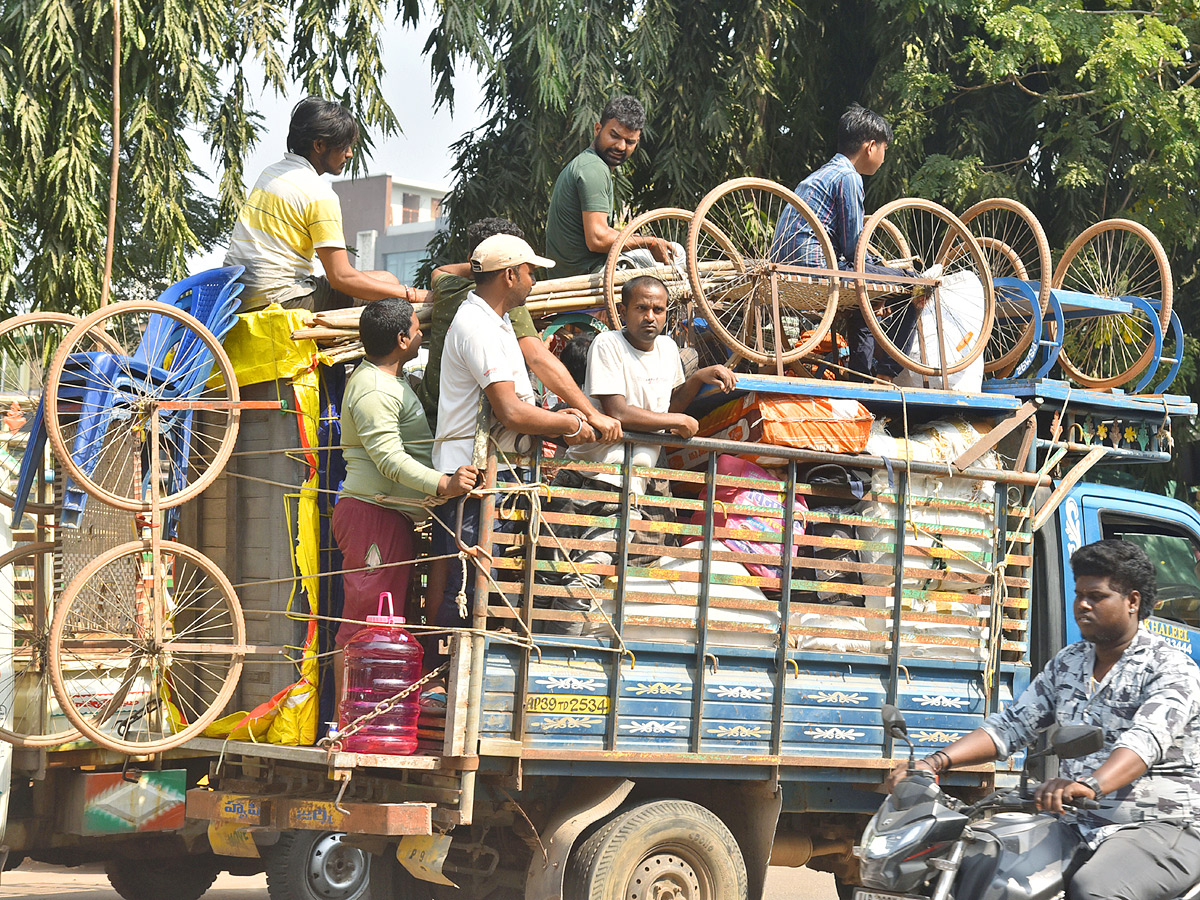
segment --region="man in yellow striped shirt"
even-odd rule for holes
[[[322,175],[341,175],[360,133],[357,124],[348,111],[336,103],[316,98],[306,98],[293,109],[285,157],[263,171],[238,216],[224,264],[245,266],[241,312],[263,308],[271,303],[317,311],[360,305],[364,302],[397,296],[411,301],[423,299],[423,292],[400,284],[396,277],[387,271],[358,271],[350,262],[344,236],[339,198]],[[320,259],[325,275],[314,275],[314,256]]]

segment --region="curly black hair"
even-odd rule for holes
[[[1139,621],[1149,617],[1155,608],[1157,593],[1155,567],[1143,549],[1135,544],[1124,540],[1110,539],[1099,541],[1080,547],[1071,555],[1070,564],[1076,579],[1087,576],[1107,577],[1114,590],[1127,594],[1135,590],[1140,594]]]
[[[468,246],[468,256],[472,254],[482,241],[498,234],[506,234],[525,239],[525,235],[521,228],[508,219],[499,217],[489,217],[472,222],[467,228]]]
[[[640,131],[644,129],[646,121],[646,116],[644,108],[640,101],[629,95],[622,95],[609,100],[604,107],[599,120],[601,125],[614,118],[624,127],[633,131]]]

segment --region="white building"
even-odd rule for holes
[[[341,201],[344,232],[348,242],[357,247],[356,266],[361,270],[386,270],[396,275],[403,284],[412,284],[417,269],[428,254],[426,247],[436,232],[446,227],[441,212],[441,202],[448,189],[442,186],[394,179],[389,173],[333,182],[333,186]]]

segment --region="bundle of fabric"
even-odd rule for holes
[[[977,602],[914,598],[905,600],[902,611],[972,619],[979,624],[924,622],[905,623],[902,629],[915,643],[904,651],[914,656],[983,659],[988,633],[986,622],[991,591],[989,558],[995,544],[993,515],[981,508],[995,500],[994,482],[960,477],[911,475],[905,546],[903,587],[914,591],[971,594],[978,598]],[[867,443],[867,453],[899,461],[896,466],[903,466],[903,460],[949,463],[982,438],[991,427],[959,420],[941,420],[919,427],[907,439],[890,437],[880,424],[875,427]],[[879,524],[859,526],[859,536],[865,541],[894,545],[896,506],[887,500],[867,499],[860,504],[859,514]],[[864,562],[885,565],[887,574],[867,573],[862,578],[868,584],[892,586],[895,555],[891,549],[863,551]],[[887,469],[874,472],[871,489],[876,496],[894,492]],[[892,609],[892,594],[867,597],[867,608]],[[997,468],[996,454],[989,451],[976,464],[983,468]],[[921,642],[922,637],[961,639],[970,645]],[[871,620],[871,629],[890,630],[890,619]]]
[[[632,576],[625,579],[626,600],[624,609],[627,621],[622,633],[625,640],[674,643],[695,641],[697,637],[699,582],[702,560],[664,557],[655,568],[662,571],[662,577]],[[728,583],[715,580],[709,584],[710,605],[706,622],[708,644],[717,646],[772,647],[777,645],[780,622],[778,603],[768,599],[760,589],[744,583],[750,574],[746,567],[736,561],[711,560],[711,576],[724,576]],[[637,594],[658,594],[678,597],[678,603],[651,602],[635,599]],[[728,551],[734,549],[721,541],[712,541],[712,551]],[[614,611],[611,600],[606,599],[600,604],[610,618]],[[592,633],[604,635],[608,628],[600,626],[592,628]],[[631,624],[630,620],[642,620],[646,624]],[[615,579],[610,579],[607,587],[615,587]]]

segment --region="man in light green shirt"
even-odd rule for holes
[[[367,357],[347,380],[339,418],[346,474],[332,517],[334,537],[343,556],[345,602],[336,639],[335,686],[340,701],[342,686],[341,648],[362,627],[366,616],[376,614],[380,593],[391,592],[394,602],[402,608],[406,599],[414,555],[413,538],[414,522],[427,518],[429,498],[449,499],[467,493],[477,481],[478,469],[468,464],[447,475],[431,468],[433,439],[422,405],[402,374],[403,365],[416,356],[423,336],[410,303],[399,299],[384,299],[364,307],[359,330]]]
[[[637,147],[645,121],[645,112],[640,102],[629,95],[610,99],[594,126],[594,141],[567,165],[556,180],[548,213],[545,241],[546,255],[556,261],[555,278],[594,273],[603,269],[609,251],[620,232],[610,226],[614,205],[612,171],[628,159]],[[659,262],[669,261],[671,252],[666,242],[655,237],[636,237],[625,245],[624,250],[648,249]]]

